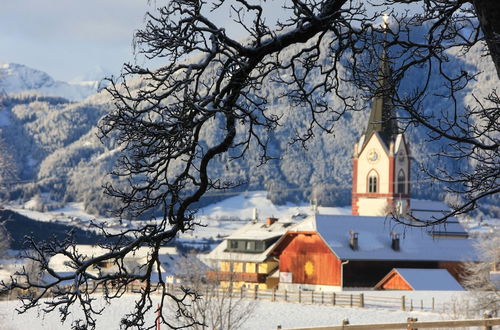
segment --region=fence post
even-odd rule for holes
[[[287,291],[285,288],[284,293],[284,301],[287,302]]]
[[[324,304],[324,293],[325,292],[321,291],[321,304]]]
[[[420,303],[421,310],[422,312],[424,308],[423,305],[423,301],[421,298],[421,305]]]
[[[242,285],[240,288],[240,298],[241,300],[244,296],[244,292],[242,291],[244,291],[244,287]]]
[[[273,288],[272,293],[272,300],[274,303],[276,296],[276,288]]]
[[[434,313],[435,309],[435,299],[436,298],[432,297],[432,310]]]
[[[410,330],[417,330],[417,329],[414,323],[418,321],[418,319],[417,318],[413,318],[409,317],[408,319],[407,317],[407,329]]]
[[[300,304],[301,302],[301,289],[299,289],[298,294],[298,298]]]
[[[311,293],[311,304],[314,304],[314,290],[312,290]]]
[[[332,303],[335,307],[336,303],[336,294],[337,293],[333,292],[332,299]]]
[[[486,320],[492,318],[492,313],[490,312],[485,312],[483,315],[484,319]],[[491,330],[494,328],[490,325],[489,325],[485,322],[484,330]]]
[[[410,299],[410,311],[413,311],[413,299]]]
[[[258,297],[258,288],[257,284],[254,288],[254,299],[256,300]]]
[[[360,299],[359,306],[360,307],[362,307],[363,309],[364,305],[364,295],[365,294],[361,293],[359,299]]]
[[[350,294],[350,307],[353,307],[353,294]]]
[[[405,296],[402,296],[401,299],[401,307],[402,311],[406,311],[405,300]]]

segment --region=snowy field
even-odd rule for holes
[[[466,292],[387,292],[367,291],[366,295],[382,295],[396,297],[403,295],[416,301],[421,299],[428,300],[434,297],[438,302],[445,302],[449,304],[457,303],[456,312],[448,311],[444,313],[440,311],[435,313],[415,311],[411,312],[405,312],[397,310],[361,308],[354,308],[279,302],[261,301],[256,301],[255,309],[251,316],[241,328],[243,330],[276,329],[279,324],[284,328],[340,325],[343,319],[348,319],[351,324],[364,324],[405,322],[408,317],[415,317],[421,321],[445,320],[465,318],[465,302],[470,298]],[[24,330],[28,324],[30,330],[47,329],[70,329],[71,319],[61,325],[57,313],[45,315],[39,310],[34,310],[19,316],[14,309],[19,304],[16,300],[7,302],[0,302],[0,329],[5,330]],[[120,318],[127,310],[124,306],[131,307],[136,296],[129,295],[124,297],[120,301],[116,301],[107,306],[103,316],[98,317],[97,329],[107,330],[112,329],[118,329]],[[154,320],[154,312],[149,312],[147,321],[153,324]]]

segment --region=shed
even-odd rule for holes
[[[421,290],[444,291],[461,291],[464,289],[446,269],[426,269],[404,268],[394,268],[378,283],[375,285],[375,289],[382,290]]]

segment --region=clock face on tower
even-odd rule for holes
[[[379,154],[378,154],[376,149],[372,149],[368,151],[367,155],[367,159],[369,163],[376,163],[379,159]]]

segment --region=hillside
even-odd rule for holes
[[[52,96],[44,89],[46,84],[36,84],[17,94],[8,91],[19,91],[6,85],[0,113],[0,134],[17,165],[17,178],[11,181],[1,193],[4,198],[25,202],[35,198],[39,209],[58,208],[63,202],[83,202],[88,213],[105,215],[118,206],[117,202],[102,195],[102,185],[111,180],[116,184],[124,184],[107,175],[112,169],[119,154],[112,138],[102,142],[96,137],[98,120],[112,108],[110,97],[103,91],[76,103],[60,96]],[[307,150],[296,144],[290,144],[291,137],[307,124],[307,115],[300,109],[295,109],[288,99],[278,97],[284,92],[272,85],[267,91],[269,100],[274,100],[269,111],[282,115],[281,125],[269,134],[269,150],[278,160],[270,161],[264,166],[258,166],[259,152],[256,148],[250,150],[245,158],[229,161],[227,155],[218,159],[212,166],[212,173],[233,181],[243,182],[238,191],[266,189],[269,198],[278,204],[316,199],[321,206],[342,206],[350,204],[351,182],[351,155],[353,146],[365,128],[370,104],[364,103],[367,111],[347,113],[336,124],[334,134],[315,132],[315,139],[307,144]],[[443,142],[426,143],[427,133],[423,127],[411,127],[406,133],[410,142],[413,160],[412,175],[412,197],[430,199],[443,198],[441,185],[426,181],[420,169],[429,165],[458,166],[449,160],[437,160],[428,156],[443,148]],[[457,96],[464,105],[472,104],[473,95],[482,96],[489,92],[492,86],[499,85],[496,77],[490,73],[494,70],[489,58],[481,56],[479,49],[472,49],[465,58],[450,54],[458,71],[462,67],[478,72],[477,80]],[[424,106],[429,109],[442,105],[442,100],[428,97]],[[353,85],[344,83],[341,87],[343,93],[355,93]],[[207,141],[213,141],[218,138],[208,129],[202,137]],[[212,202],[226,196],[214,192],[204,203]],[[442,81],[431,81],[432,86],[438,89]],[[45,79],[43,73],[30,73],[30,77],[40,76]],[[335,98],[327,99],[336,109]]]

